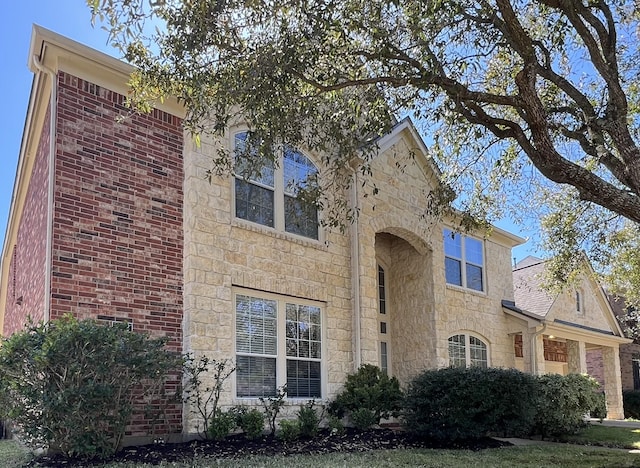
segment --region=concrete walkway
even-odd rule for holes
[[[602,420],[599,419],[592,418],[588,420],[592,425],[596,425],[600,424],[605,426],[622,427],[632,428],[636,428],[640,429],[640,421],[616,420],[610,419],[606,419]]]
[[[496,438],[494,439],[510,443],[515,446],[566,446],[568,443],[550,441],[535,439],[507,438]],[[612,420],[602,420],[592,418],[588,420],[591,425],[600,425],[618,427],[635,428],[640,429],[640,421]],[[640,450],[636,449],[628,449],[597,446],[583,446],[590,449],[605,449],[617,451],[623,451],[628,453],[632,453],[640,455]]]

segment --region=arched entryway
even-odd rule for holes
[[[415,374],[426,368],[435,366],[435,325],[434,316],[432,256],[429,249],[418,249],[403,237],[401,232],[377,232],[375,238],[375,251],[377,287],[377,335],[378,365],[404,383],[408,382]]]

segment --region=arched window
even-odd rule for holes
[[[449,365],[456,367],[469,367],[473,366],[486,368],[488,365],[488,356],[487,345],[480,339],[472,335],[466,334],[452,335],[448,340],[449,348]]]
[[[247,164],[236,163],[234,170],[235,180],[235,217],[283,231],[313,239],[318,239],[318,213],[315,205],[301,196],[301,189],[313,189],[317,181],[317,169],[309,159],[299,151],[286,146],[273,160],[265,158],[261,167],[248,167]],[[237,152],[246,151],[247,132],[235,134],[235,148]]]

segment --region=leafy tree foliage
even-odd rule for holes
[[[32,324],[3,341],[0,347],[0,416],[11,419],[27,444],[36,447],[49,447],[60,450],[65,454],[90,457],[111,455],[119,448],[136,403],[146,396],[156,405],[162,403],[159,394],[168,373],[179,371],[181,359],[165,349],[165,339],[153,338],[127,330],[124,326],[107,327],[90,320],[79,321],[70,316],[44,324]]]
[[[366,176],[370,159],[375,153],[375,139],[389,130],[397,116],[409,114],[424,125],[433,153],[443,169],[443,186],[465,195],[456,204],[457,209],[483,219],[512,214],[520,218],[537,214],[546,218],[542,242],[549,253],[564,258],[584,249],[606,267],[618,257],[610,255],[611,249],[630,250],[619,231],[636,230],[640,217],[640,150],[638,146],[638,11],[632,0],[436,0],[428,2],[409,0],[88,0],[95,18],[103,19],[114,43],[140,71],[131,78],[133,107],[145,110],[156,100],[173,94],[183,102],[188,112],[186,125],[194,134],[219,133],[238,118],[247,122],[264,158],[278,153],[273,148],[284,143],[317,151],[323,158],[324,174],[319,205],[335,214],[349,207],[330,201],[326,195],[351,184],[350,170],[355,160]],[[215,157],[212,172],[230,167],[229,156],[222,147]],[[553,277],[565,281],[575,262],[557,262]],[[435,201],[449,202],[451,198],[433,195]]]

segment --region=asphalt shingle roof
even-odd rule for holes
[[[513,271],[514,297],[516,306],[544,319],[548,313],[557,296],[552,296],[541,286],[544,269],[544,260],[532,256],[528,256],[515,265]]]

